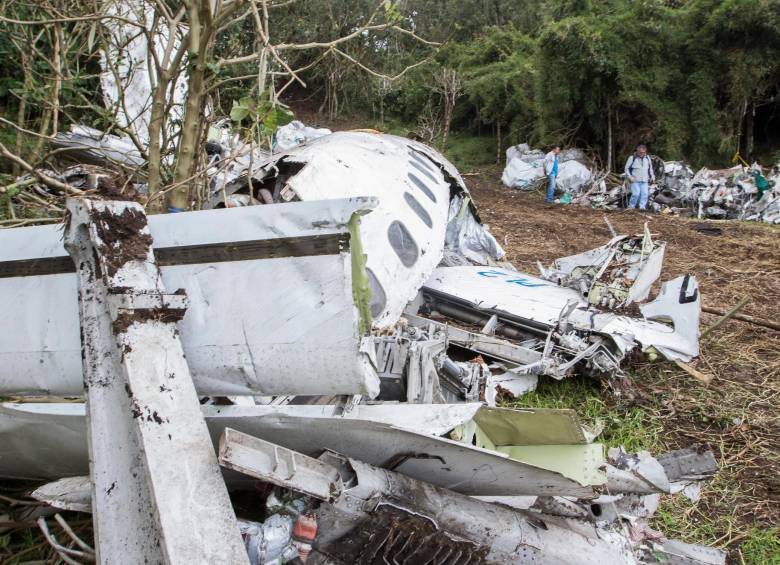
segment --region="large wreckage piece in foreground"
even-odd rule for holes
[[[370,320],[365,303],[362,309],[356,303],[356,282],[362,271],[362,254],[353,250],[360,245],[357,229],[360,217],[377,205],[374,199],[358,198],[281,205],[149,216],[155,256],[167,289],[184,289],[190,301],[186,317],[178,324],[184,349],[198,392],[203,395],[278,394],[378,394],[379,382],[362,347]],[[0,335],[0,389],[4,395],[21,394],[77,396],[83,394],[82,361],[75,268],[64,250],[58,226],[43,226],[0,231],[0,309],[15,322],[14,330]],[[111,226],[120,234],[134,226]]]
[[[274,564],[302,561],[315,564],[398,563],[413,565],[420,563],[459,564],[535,563],[574,564],[596,562],[608,564],[660,563],[680,563],[692,565],[724,565],[726,556],[719,550],[669,540],[648,527],[647,520],[657,506],[654,496],[613,496],[601,503],[589,501],[582,503],[558,497],[533,497],[522,507],[503,497],[499,503],[488,502],[487,497],[469,497],[439,486],[327,449],[312,456],[227,427],[219,436],[219,462],[227,471],[247,481],[246,488],[265,497],[263,522],[238,520],[251,565]],[[89,477],[74,477],[42,485],[31,496],[56,508],[82,512],[92,512]],[[692,458],[701,470],[702,457],[687,452],[684,457],[671,456],[689,471]]]
[[[511,563],[556,564],[594,563],[619,564],[669,562],[716,565],[725,565],[725,555],[718,550],[667,540],[651,531],[642,532],[641,519],[635,518],[638,528],[629,533],[619,522],[598,526],[592,523],[538,511],[523,511],[461,495],[384,468],[380,468],[327,449],[315,459],[255,437],[226,428],[220,439],[219,456],[221,465],[282,488],[281,493],[302,493],[299,506],[319,532],[305,552],[313,563],[395,563],[488,564]],[[288,536],[289,544],[295,546],[295,536]],[[266,563],[278,556],[265,554]]]

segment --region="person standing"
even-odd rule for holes
[[[653,167],[651,159],[647,152],[647,148],[645,144],[640,144],[636,146],[635,152],[627,159],[625,167],[625,173],[630,183],[630,198],[628,206],[629,210],[637,207],[641,210],[645,210],[647,205],[649,184],[654,183],[655,179]]]
[[[548,203],[552,203],[554,199],[554,194],[556,186],[556,180],[558,173],[558,156],[561,151],[561,146],[556,144],[552,146],[550,151],[545,155],[544,162],[544,172],[548,179],[548,187],[545,202]]]

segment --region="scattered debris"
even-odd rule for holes
[[[212,146],[215,170],[212,204],[214,210],[145,217],[135,203],[82,199],[69,201],[68,207],[93,206],[90,217],[73,212],[67,241],[79,268],[66,257],[55,226],[0,232],[1,307],[20,320],[19,333],[0,337],[8,361],[0,370],[0,394],[80,394],[85,385],[91,408],[75,403],[0,405],[0,477],[59,480],[36,490],[36,497],[58,507],[94,509],[94,523],[135,523],[126,537],[135,554],[159,557],[155,542],[179,544],[176,520],[147,525],[136,511],[167,501],[167,516],[188,498],[164,487],[177,474],[159,472],[183,461],[182,448],[210,485],[196,490],[221,501],[207,506],[221,533],[192,551],[208,554],[239,539],[240,553],[232,562],[277,563],[293,560],[340,563],[436,559],[440,562],[581,562],[584,555],[610,563],[651,562],[671,543],[646,525],[660,494],[679,491],[695,497],[698,481],[713,473],[705,449],[660,459],[647,454],[605,453],[571,410],[496,409],[496,400],[532,391],[541,374],[561,378],[575,374],[621,375],[621,363],[633,348],[674,360],[689,360],[698,354],[699,295],[695,279],[686,275],[664,283],[657,298],[648,302],[650,288],[660,274],[665,246],[650,235],[616,236],[603,247],[559,260],[536,277],[498,263],[504,252],[480,220],[461,178],[449,162],[428,147],[393,136],[356,132],[331,134],[232,169],[222,166],[223,145]],[[221,493],[262,486],[261,518],[237,515]],[[114,554],[116,528],[96,538],[98,556]],[[215,480],[207,435],[218,446],[226,482]],[[87,346],[82,368],[76,293],[81,295],[81,329]],[[668,551],[695,555],[706,550],[671,544]],[[230,398],[197,405],[196,394]],[[38,315],[21,315],[25,304],[39,304]],[[77,245],[78,237],[90,237],[93,246]],[[718,551],[705,563],[723,563]],[[108,512],[107,502],[126,501]]]
[[[543,165],[545,154],[539,150],[531,150],[528,144],[521,144],[509,148],[506,152],[506,167],[502,176],[502,181],[507,187],[525,190],[535,190],[546,178]],[[592,174],[585,162],[585,154],[577,148],[563,150],[558,157],[559,165],[557,180],[557,188],[564,193],[577,192],[590,181]]]
[[[649,207],[654,211],[714,219],[733,219],[764,222],[772,224],[780,223],[780,171],[776,166],[770,171],[764,170],[756,163],[751,166],[742,165],[720,170],[701,169],[695,173],[687,163],[680,161],[663,161],[656,156],[652,158],[658,184],[650,187]],[[621,208],[627,205],[627,188],[624,177],[611,174],[597,172],[581,150],[575,148],[562,151],[559,157],[559,173],[557,179],[557,191],[563,195],[556,202],[573,203],[600,208]],[[533,190],[540,187],[545,178],[543,167],[544,152],[530,149],[529,144],[521,144],[507,149],[506,166],[501,179],[506,187]]]
[[[316,128],[310,127],[297,120],[293,120],[292,122],[279,128],[275,134],[274,152],[281,152],[286,151],[309,141],[331,134],[332,130],[325,128]]]

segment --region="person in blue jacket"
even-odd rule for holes
[[[645,144],[639,144],[632,155],[628,157],[625,167],[625,174],[630,184],[630,198],[628,206],[629,209],[638,208],[645,211],[647,205],[649,185],[655,182],[653,166]]]
[[[558,173],[558,156],[561,151],[561,146],[556,144],[552,146],[550,151],[545,155],[544,162],[544,172],[548,179],[548,187],[545,202],[548,203],[552,203],[554,199],[554,193],[556,186],[556,180]]]

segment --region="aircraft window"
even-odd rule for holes
[[[425,193],[435,204],[437,202],[436,198],[434,194],[418,177],[411,173],[408,173],[408,176],[412,183]]]
[[[419,249],[411,234],[402,222],[396,220],[391,223],[388,229],[388,238],[391,245],[404,266],[411,267],[417,261],[419,254]]]
[[[371,292],[370,307],[370,311],[373,318],[377,318],[383,311],[386,305],[386,295],[382,286],[371,269],[366,268],[366,272],[369,280],[369,285]]]
[[[429,228],[432,228],[432,221],[430,216],[419,202],[409,192],[405,192],[404,197],[407,203],[412,209]]]
[[[429,158],[425,156],[414,150],[411,150],[410,153],[414,160],[418,162],[422,166],[431,172],[434,172],[435,170]]]
[[[432,182],[437,183],[437,179],[432,175],[430,171],[422,166],[417,162],[412,160],[408,163]]]

